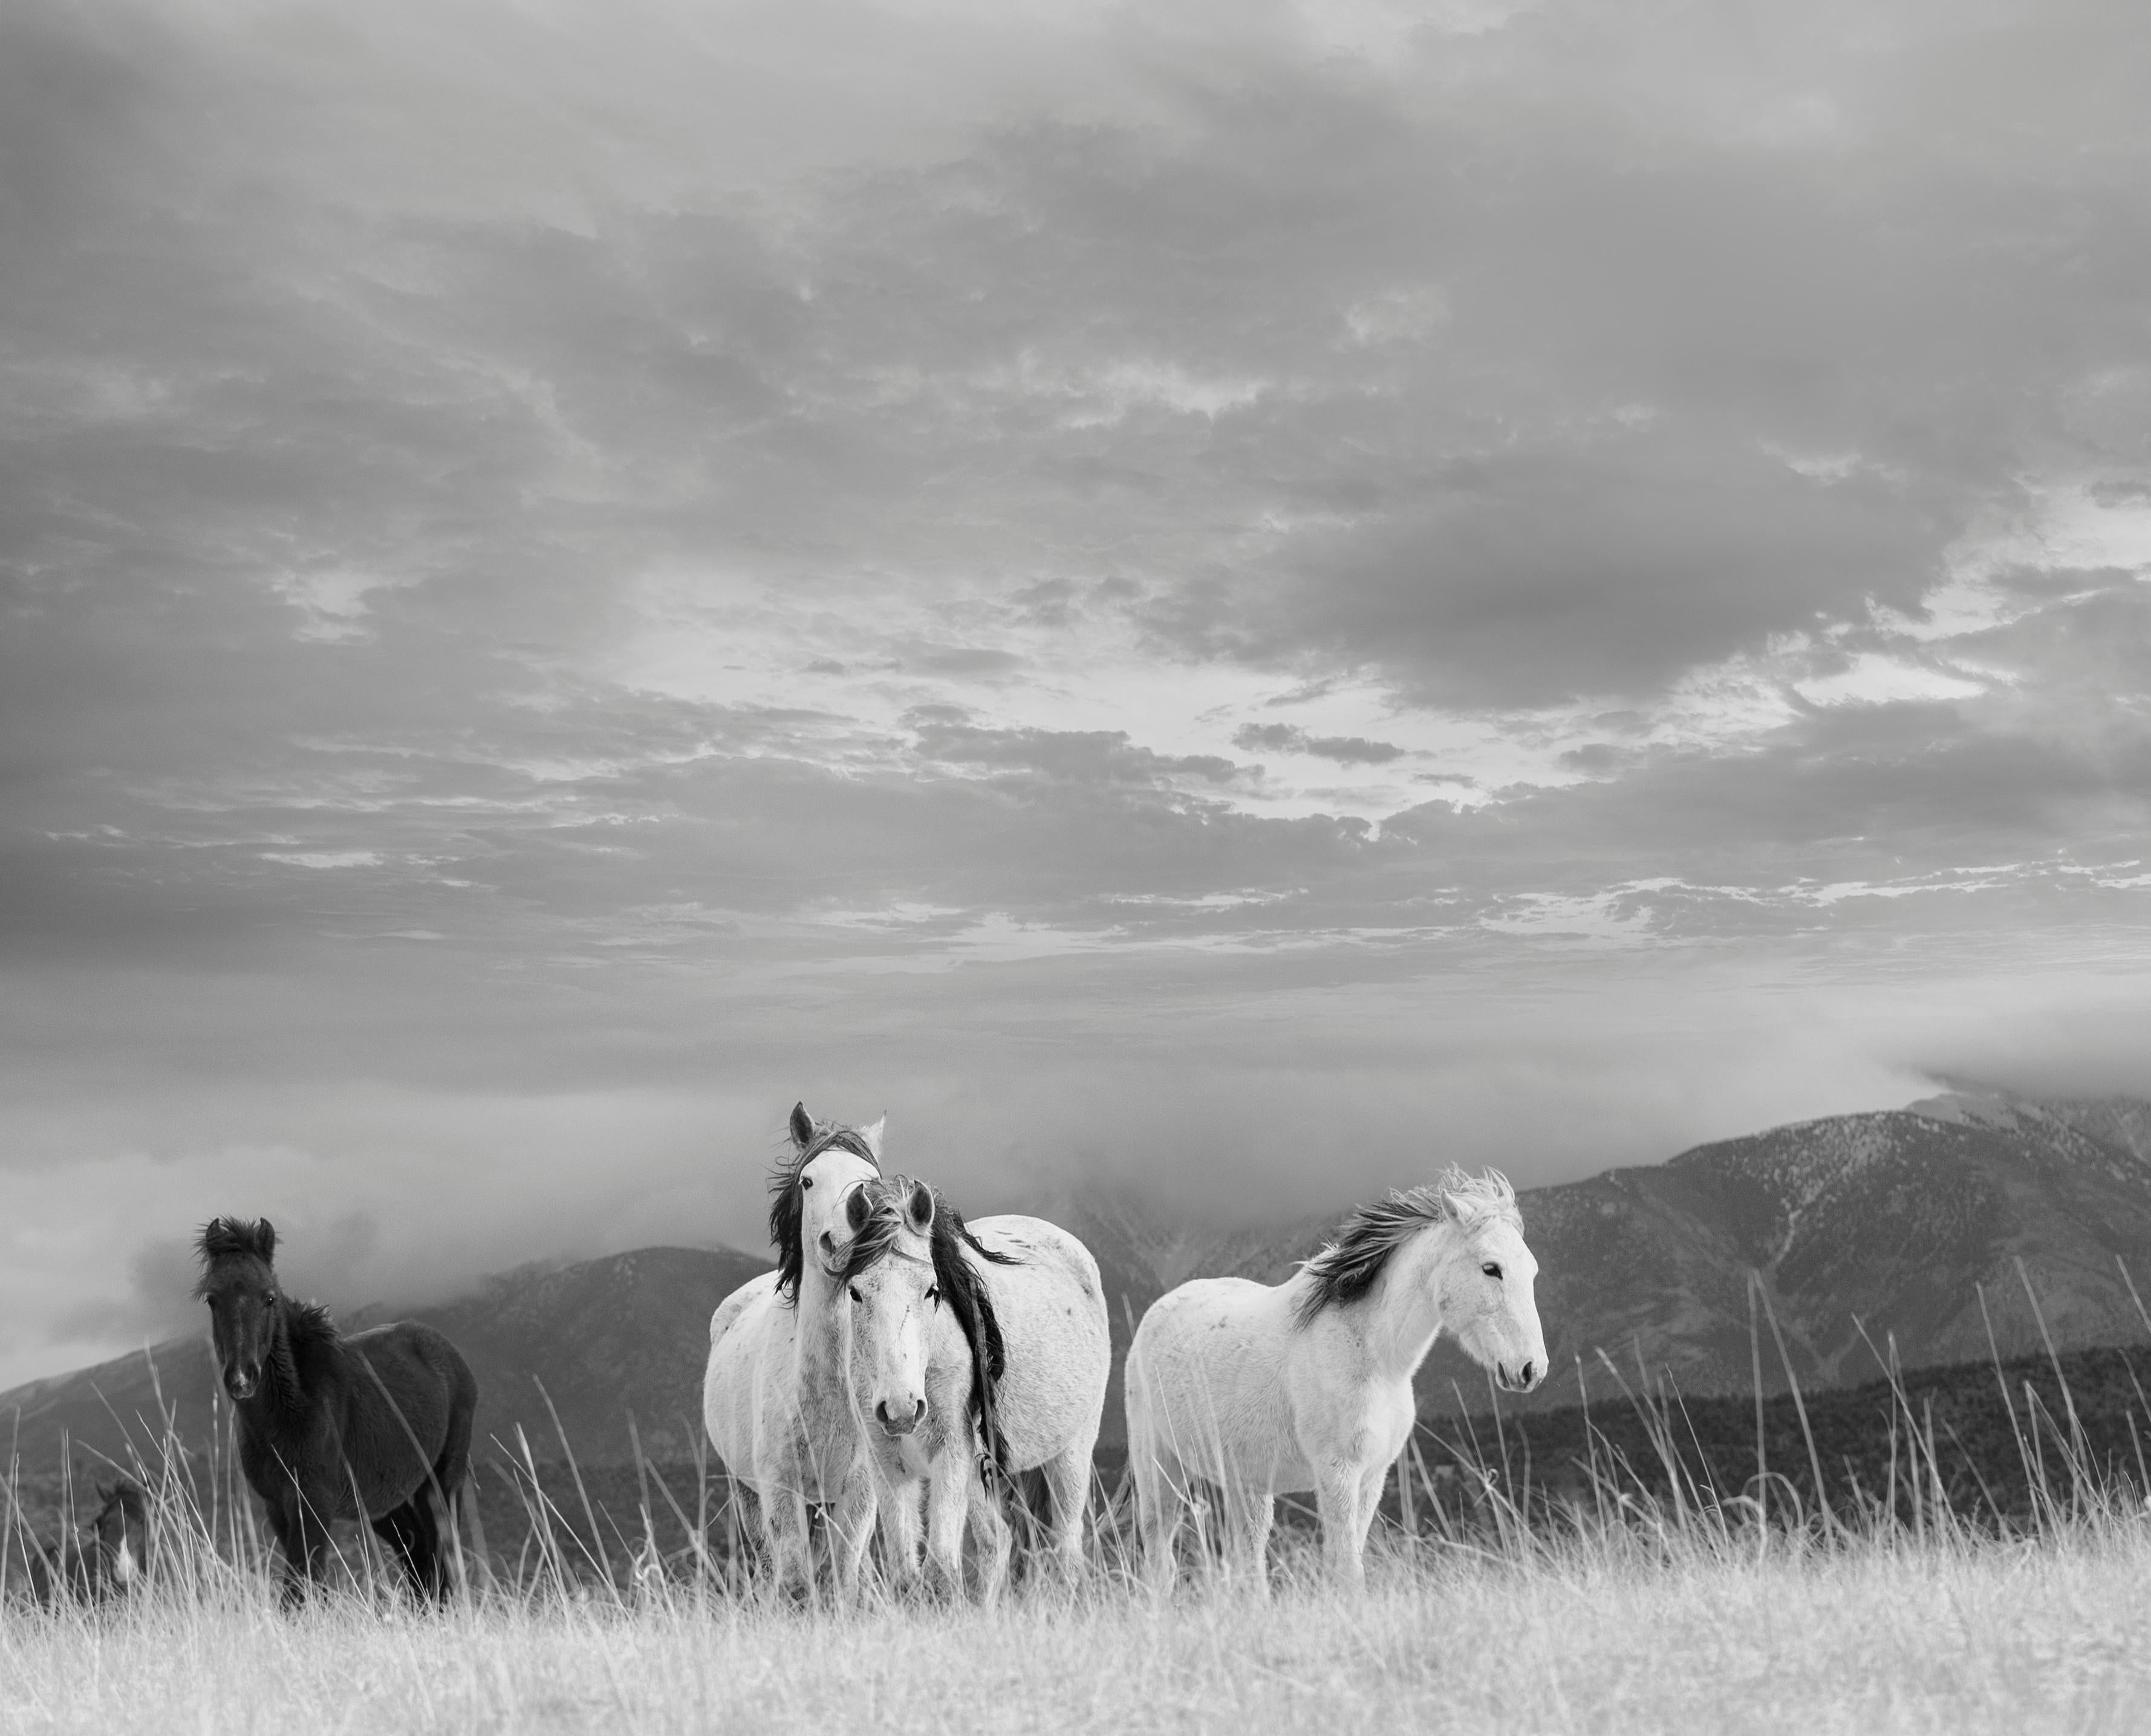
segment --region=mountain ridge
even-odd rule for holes
[[[1525,1407],[1554,1408],[1605,1389],[1609,1361],[1624,1380],[1663,1379],[1698,1396],[1749,1390],[1759,1351],[1765,1388],[1844,1385],[1875,1376],[1892,1354],[1906,1367],[2141,1341],[2151,1330],[2128,1288],[2132,1269],[2151,1276],[2151,1102],[2133,1098],[2034,1100],[1997,1092],[1953,1091],[1899,1109],[1819,1118],[1692,1147],[1659,1164],[1632,1166],[1520,1194],[1527,1237],[1541,1264],[1539,1298],[1554,1374]],[[690,1460],[700,1450],[699,1388],[711,1309],[769,1262],[737,1250],[658,1247],[582,1262],[535,1262],[491,1275],[451,1301],[401,1313],[377,1303],[345,1318],[353,1329],[394,1317],[426,1319],[463,1344],[482,1381],[479,1439],[539,1458],[619,1463],[630,1454],[627,1418],[650,1456]],[[1089,1189],[1050,1207],[1097,1257],[1109,1303],[1116,1374],[1103,1438],[1121,1438],[1118,1370],[1136,1321],[1156,1295],[1189,1276],[1234,1274],[1277,1283],[1323,1243],[1344,1211],[1265,1227],[1214,1229],[1162,1217],[1131,1196]],[[0,1394],[0,1416],[16,1412],[23,1463],[58,1455],[63,1439],[119,1457],[124,1439],[114,1420],[154,1417],[159,1389],[180,1407],[183,1434],[198,1441],[215,1413],[206,1343],[192,1338]],[[1432,1411],[1485,1409],[1485,1376],[1444,1344],[1422,1372],[1421,1404]]]

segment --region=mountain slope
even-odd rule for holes
[[[1529,1406],[1557,1406],[1588,1395],[1615,1397],[1601,1350],[1630,1382],[1668,1372],[1684,1393],[1744,1392],[1758,1347],[1767,1389],[1784,1385],[1771,1318],[1804,1387],[1870,1379],[1880,1366],[1860,1329],[1908,1368],[1987,1358],[1989,1328],[2005,1357],[2042,1349],[2042,1324],[2062,1350],[2138,1341],[2147,1334],[2122,1268],[2151,1279],[2151,1105],[2131,1098],[2070,1102],[1957,1094],[1894,1111],[1826,1118],[1695,1148],[1668,1161],[1522,1194],[1526,1237],[1542,1264],[1538,1294],[1554,1374]],[[446,1305],[413,1311],[462,1344],[482,1384],[479,1439],[513,1442],[519,1424],[539,1459],[560,1453],[540,1380],[579,1458],[593,1465],[626,1460],[630,1412],[652,1458],[681,1460],[696,1452],[707,1317],[717,1300],[767,1264],[741,1253],[660,1248],[575,1264],[520,1268]],[[1219,1231],[1164,1219],[1126,1197],[1091,1194],[1049,1207],[1097,1257],[1109,1303],[1116,1369],[1102,1436],[1109,1446],[1123,1438],[1118,1372],[1136,1319],[1166,1289],[1194,1274],[1235,1273],[1276,1283],[1323,1243],[1334,1217],[1261,1231]],[[62,1435],[115,1453],[118,1423],[158,1415],[148,1362],[140,1355],[0,1394],[0,1426],[19,1408],[23,1464],[57,1464]],[[184,1339],[155,1350],[157,1373],[190,1439],[207,1427],[211,1383],[205,1344]],[[1452,1350],[1439,1346],[1420,1382],[1429,1407],[1485,1409],[1486,1378]],[[388,1315],[370,1309],[345,1321],[353,1328]],[[1768,1309],[1749,1307],[1751,1273]]]
[[[632,1411],[646,1455],[675,1460],[693,1457],[700,1430],[700,1390],[711,1312],[726,1293],[770,1267],[768,1262],[738,1252],[658,1247],[583,1263],[532,1264],[485,1280],[475,1292],[438,1306],[400,1312],[369,1307],[340,1321],[349,1330],[401,1317],[423,1320],[446,1333],[469,1359],[481,1390],[475,1439],[482,1449],[495,1439],[514,1450],[520,1427],[535,1458],[559,1459],[563,1430],[580,1460],[613,1463],[631,1456],[626,1417]],[[143,1447],[159,1435],[167,1408],[189,1444],[201,1445],[212,1426],[213,1371],[206,1334],[0,1394],[0,1426],[16,1425],[18,1460],[32,1470],[59,1464],[63,1441],[124,1461],[127,1440]]]

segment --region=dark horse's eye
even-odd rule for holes
[[[1502,1278],[1502,1268],[1496,1263],[1486,1263],[1480,1267],[1483,1274],[1492,1279],[1498,1281]]]

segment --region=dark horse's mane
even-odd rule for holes
[[[1294,1305],[1294,1324],[1303,1329],[1326,1308],[1354,1303],[1368,1295],[1399,1248],[1429,1224],[1448,1221],[1455,1215],[1449,1202],[1453,1198],[1465,1201],[1467,1208],[1516,1216],[1515,1196],[1508,1182],[1496,1173],[1473,1179],[1452,1166],[1435,1184],[1390,1193],[1386,1198],[1355,1207],[1334,1237],[1301,1268],[1312,1283]]]
[[[777,1251],[777,1294],[784,1302],[796,1303],[804,1258],[802,1234],[803,1208],[800,1177],[807,1165],[829,1150],[838,1150],[862,1157],[879,1173],[879,1161],[859,1131],[835,1123],[816,1126],[808,1120],[802,1105],[795,1106],[791,1122],[793,1151],[772,1172],[769,1186],[773,1197],[769,1215],[769,1237]]]
[[[962,1216],[937,1189],[929,1188],[934,1207],[929,1243],[937,1287],[954,1314],[972,1353],[974,1369],[969,1409],[982,1445],[984,1465],[1005,1480],[1011,1478],[998,1416],[998,1388],[1005,1369],[1005,1348],[1001,1328],[984,1280],[963,1254],[966,1246],[984,1260],[1005,1266],[1021,1263],[1015,1258],[988,1248],[970,1232]],[[854,1213],[853,1231],[838,1278],[843,1283],[874,1265],[894,1248],[898,1234],[907,1227],[906,1205],[918,1183],[901,1176],[868,1184],[856,1197],[864,1202],[863,1222]]]

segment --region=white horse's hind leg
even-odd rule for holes
[[[1154,1592],[1169,1591],[1177,1576],[1176,1540],[1183,1516],[1184,1471],[1177,1461],[1168,1464],[1154,1447],[1146,1442],[1139,1447],[1131,1443],[1131,1463],[1135,1480],[1139,1529],[1141,1534],[1144,1572]]]
[[[998,1598],[1007,1576],[1013,1541],[1013,1532],[1002,1509],[1003,1493],[981,1478],[971,1478],[969,1505],[971,1528],[980,1546],[980,1601],[989,1605]]]
[[[1055,1560],[1066,1584],[1079,1583],[1084,1569],[1083,1545],[1096,1432],[1071,1445],[1043,1466],[1051,1506],[1050,1540]]]

